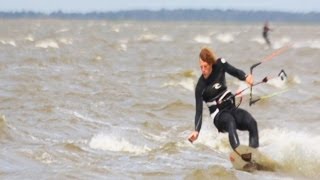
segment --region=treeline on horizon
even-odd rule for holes
[[[319,22],[320,18],[320,13],[315,12],[305,13],[295,13],[275,11],[252,11],[230,10],[215,10],[203,9],[197,10],[187,9],[167,10],[163,9],[158,11],[144,10],[134,10],[111,12],[99,12],[77,13],[67,13],[60,11],[53,12],[49,14],[37,12],[28,11],[12,12],[0,12],[0,18],[12,19],[29,18],[38,18],[71,19],[115,20],[152,20],[175,21],[246,21],[250,22],[261,21],[288,22]]]

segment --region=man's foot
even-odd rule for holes
[[[241,158],[245,161],[250,162],[251,160],[251,155],[253,154],[249,153],[245,153],[247,154],[241,154]]]

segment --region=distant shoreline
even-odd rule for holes
[[[259,22],[268,20],[274,22],[306,22],[319,23],[320,16],[320,12],[300,13],[296,13],[276,11],[253,11],[231,10],[223,10],[215,9],[217,10],[201,9],[197,10],[189,9],[185,9],[169,10],[164,9],[160,10],[135,10],[108,12],[99,12],[77,13],[68,13],[60,11],[53,12],[48,14],[39,12],[28,11],[10,12],[0,12],[0,19],[23,19],[27,18],[36,19],[42,18],[53,19],[68,19],[91,20],[136,20],[149,21],[153,20],[170,21],[227,21],[232,22],[236,21],[245,22]]]

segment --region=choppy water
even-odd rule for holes
[[[267,48],[261,36],[261,24],[218,23],[212,22],[153,22],[42,20],[1,20],[0,37],[0,110],[1,117],[0,128],[0,179],[190,179],[215,179],[219,178],[240,179],[315,179],[319,177],[320,161],[320,111],[319,81],[320,53],[320,25],[292,24],[271,24],[273,31],[269,34],[274,48]],[[204,110],[204,120],[199,139],[193,145],[187,141],[187,137],[194,128],[194,86],[200,74],[198,66],[198,52],[204,45],[214,48],[218,55],[224,57],[232,64],[248,72],[250,66],[288,43],[292,43],[292,47],[280,55],[256,68],[254,72],[255,79],[259,80],[268,75],[276,75],[283,68],[289,76],[285,83],[276,81],[256,86],[253,93],[257,96],[288,88],[287,92],[259,102],[253,106],[248,107],[248,96],[244,96],[241,106],[251,112],[258,121],[261,151],[270,156],[283,167],[275,172],[263,172],[247,173],[233,169],[228,159],[229,148],[227,135],[218,133],[209,117],[207,109]],[[237,79],[228,76],[229,88],[235,92],[239,86],[243,87]],[[239,132],[241,142],[246,144],[248,140],[246,132]]]

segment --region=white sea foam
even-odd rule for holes
[[[67,28],[63,28],[58,30],[55,32],[58,33],[68,32],[70,30]]]
[[[160,41],[165,42],[172,42],[173,40],[173,38],[171,36],[167,35],[163,35],[160,37]]]
[[[120,32],[120,29],[117,27],[112,27],[112,31],[118,33]]]
[[[125,51],[123,52],[127,51],[128,46],[127,48],[128,40],[126,39],[122,39],[124,40],[119,40],[119,44],[117,46],[117,50],[121,51]]]
[[[265,44],[265,40],[261,37],[255,37],[253,38],[249,41],[257,43],[261,45]]]
[[[73,41],[72,39],[64,38],[59,38],[59,42],[63,43],[62,44],[70,45],[74,42]]]
[[[319,150],[320,146],[318,142],[320,142],[320,136],[317,134],[311,134],[307,132],[299,131],[294,131],[287,129],[273,128],[275,129],[264,129],[260,130],[259,134],[260,140],[260,145],[259,150],[276,161],[281,165],[283,170],[298,171],[302,174],[306,175],[310,177],[315,177],[319,174],[318,169],[320,166],[320,152]],[[219,133],[211,128],[215,128],[207,124],[213,122],[210,118],[208,122],[207,118],[204,123],[201,131],[201,135],[196,142],[203,144],[221,152],[226,153],[230,152],[231,148],[229,144],[228,133]],[[249,136],[247,131],[238,131],[239,139],[242,144],[248,144],[248,136]]]
[[[320,49],[320,40],[307,40],[305,41],[300,41],[296,42],[293,46],[295,48],[309,48],[316,49]]]
[[[17,46],[15,41],[13,40],[0,40],[1,43],[5,45],[10,45],[16,47]]]
[[[319,175],[318,169],[320,166],[320,153],[319,148],[320,136],[317,134],[311,134],[307,132],[299,131],[294,131],[287,129],[265,129],[260,132],[260,136],[261,150],[265,152],[284,167],[283,168],[291,170],[298,171],[305,175],[310,176],[314,176]]]
[[[194,37],[194,41],[198,43],[211,44],[211,38],[208,36],[200,35],[196,35],[198,36]]]
[[[301,84],[301,78],[300,80],[299,76],[293,76],[292,81],[293,79],[293,82],[297,84]]]
[[[45,164],[50,164],[54,162],[54,159],[52,155],[47,152],[44,152],[39,155],[35,157],[35,159],[40,161]]]
[[[279,77],[275,78],[268,80],[267,84],[271,85],[278,88],[285,88],[287,84],[287,80],[288,81],[286,76],[284,75],[280,75],[282,76],[277,76]]]
[[[34,41],[34,37],[32,35],[28,35],[28,36],[24,38],[26,40],[32,42]]]
[[[194,80],[190,78],[186,78],[188,79],[182,79],[178,84],[185,88],[186,89],[192,91],[194,91],[194,87],[195,89],[194,84]]]
[[[36,42],[35,47],[42,48],[55,48],[55,49],[59,48],[59,46],[57,42],[55,40],[51,39],[45,39],[47,40],[38,41]]]
[[[216,37],[216,39],[223,43],[229,43],[234,42],[234,36],[230,33],[224,33],[222,34],[218,34]]]
[[[6,119],[4,115],[0,114],[0,128],[5,126],[6,124]]]
[[[273,40],[275,41],[271,42],[272,44],[272,48],[274,49],[278,49],[283,47],[292,41],[291,40],[289,37],[283,37],[281,38],[277,39],[279,40]]]
[[[145,42],[149,42],[154,41],[158,38],[157,35],[149,33],[145,34],[143,34],[138,37],[137,40],[140,41]]]
[[[111,151],[135,153],[136,154],[141,154],[150,151],[151,149],[145,145],[143,146],[136,145],[129,141],[123,137],[118,137],[118,136],[101,133],[100,134],[94,135],[90,141],[89,144],[90,147],[94,149],[106,150]]]

